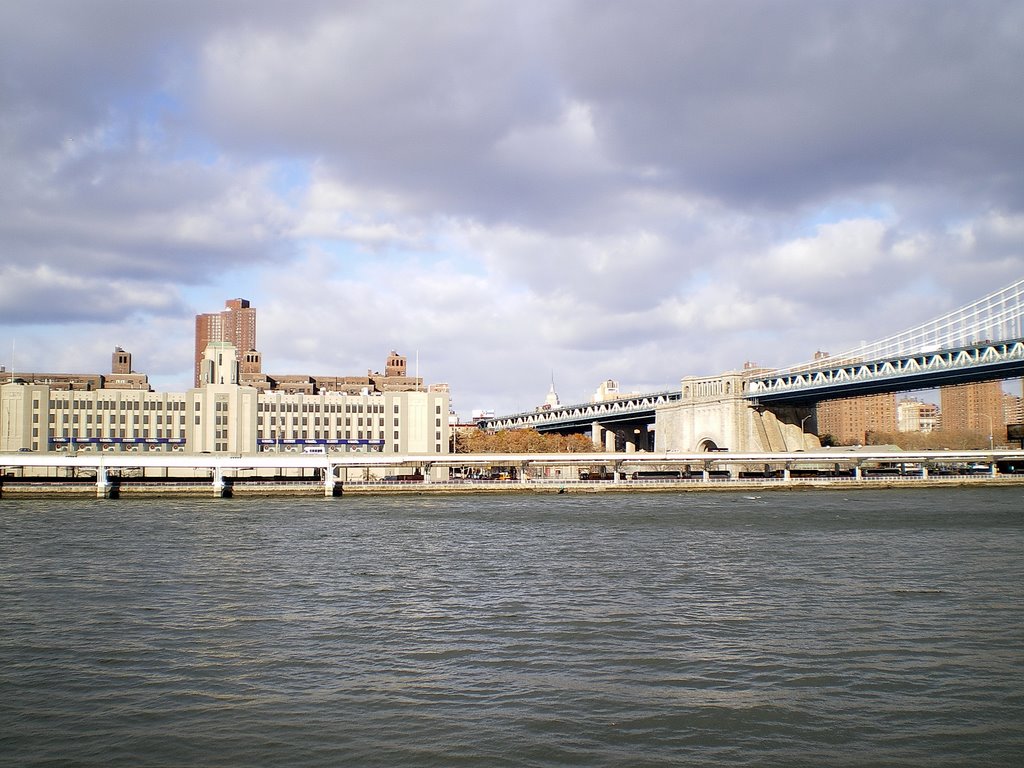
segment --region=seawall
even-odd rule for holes
[[[516,493],[549,494],[668,492],[676,493],[729,491],[760,492],[803,490],[843,490],[1015,486],[1024,488],[1024,475],[963,476],[937,477],[790,479],[735,479],[648,481],[644,480],[602,481],[578,481],[406,482],[351,482],[336,486],[334,497],[350,495],[505,494]],[[110,488],[110,498],[210,497],[253,498],[306,496],[325,498],[324,485],[319,482],[234,482],[221,493],[208,482],[141,482],[121,481]],[[97,498],[97,485],[93,482],[51,480],[35,482],[8,480],[0,485],[0,499],[49,498]]]

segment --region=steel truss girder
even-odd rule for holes
[[[766,404],[796,403],[897,391],[904,391],[980,381],[1010,378],[1024,374],[1024,337],[1012,340],[981,344],[879,360],[850,363],[812,371],[778,373],[748,379],[744,397]]]

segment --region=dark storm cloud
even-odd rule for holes
[[[338,172],[373,185],[398,185],[422,202],[489,218],[544,222],[563,216],[579,226],[581,209],[598,228],[624,189],[641,188],[717,197],[731,204],[781,208],[862,192],[871,186],[953,186],[967,199],[1016,205],[1024,119],[1017,93],[1024,57],[1021,5],[1014,3],[831,2],[827,3],[589,2],[515,5],[463,4],[362,6],[285,35],[224,30],[206,50],[205,106],[222,141],[320,154],[334,164]],[[524,148],[542,155],[528,167],[502,151],[511,138],[555,127],[571,103],[587,104],[601,163],[561,164],[569,144],[526,139]]]
[[[1024,5],[998,2],[858,2],[708,2],[596,3],[577,16],[561,60],[575,92],[593,102],[601,125],[622,162],[656,166],[677,186],[714,194],[734,204],[754,203],[774,208],[853,193],[870,185],[953,185],[966,196],[982,191],[992,203],[1017,200],[1024,120],[1020,99],[1015,96],[1024,67]]]

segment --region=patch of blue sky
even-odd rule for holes
[[[309,238],[303,241],[308,251],[330,259],[338,265],[350,279],[371,278],[383,262],[395,266],[418,266],[431,265],[436,268],[441,262],[448,271],[464,274],[485,274],[484,268],[478,261],[466,255],[427,248],[415,248],[393,243],[370,244],[342,238]]]
[[[263,270],[256,268],[242,270],[231,270],[223,272],[216,282],[209,282],[197,285],[182,285],[179,289],[184,303],[198,313],[207,313],[219,311],[224,308],[224,301],[236,298],[249,299],[256,307],[260,302],[261,297],[266,294]]]
[[[303,159],[280,159],[274,162],[269,181],[270,189],[280,200],[296,209],[301,206],[312,182],[311,163]]]
[[[98,136],[100,150],[141,150],[165,161],[189,163],[205,166],[213,166],[222,161],[223,154],[218,146],[206,136],[190,127],[193,123],[188,119],[187,109],[178,96],[168,90],[153,90],[142,92],[130,92],[109,101],[108,120]]]
[[[686,276],[680,288],[690,292],[712,287],[719,282],[720,277],[714,274],[708,269],[696,269]]]
[[[893,221],[896,217],[893,208],[888,202],[856,200],[838,200],[817,208],[798,220],[796,236],[810,237],[816,235],[822,226],[848,221],[868,219],[882,221]]]

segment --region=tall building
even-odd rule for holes
[[[881,433],[892,434],[897,431],[897,419],[896,396],[892,392],[882,394],[818,402],[816,414],[817,431],[819,435],[831,435],[836,443],[842,445],[869,444],[871,433]]]
[[[1002,382],[998,381],[990,381],[940,388],[941,408],[941,430],[952,432],[978,432],[988,435],[993,435],[993,440],[1000,440],[1005,431]]]
[[[1024,423],[1024,398],[1007,393],[1003,394],[1003,414],[1005,424],[1019,424]]]
[[[256,311],[246,299],[237,298],[225,301],[225,310],[215,313],[198,314],[195,319],[195,354],[194,385],[199,386],[201,382],[201,365],[206,348],[210,342],[228,342],[235,348],[239,364],[247,353],[256,349]]]

